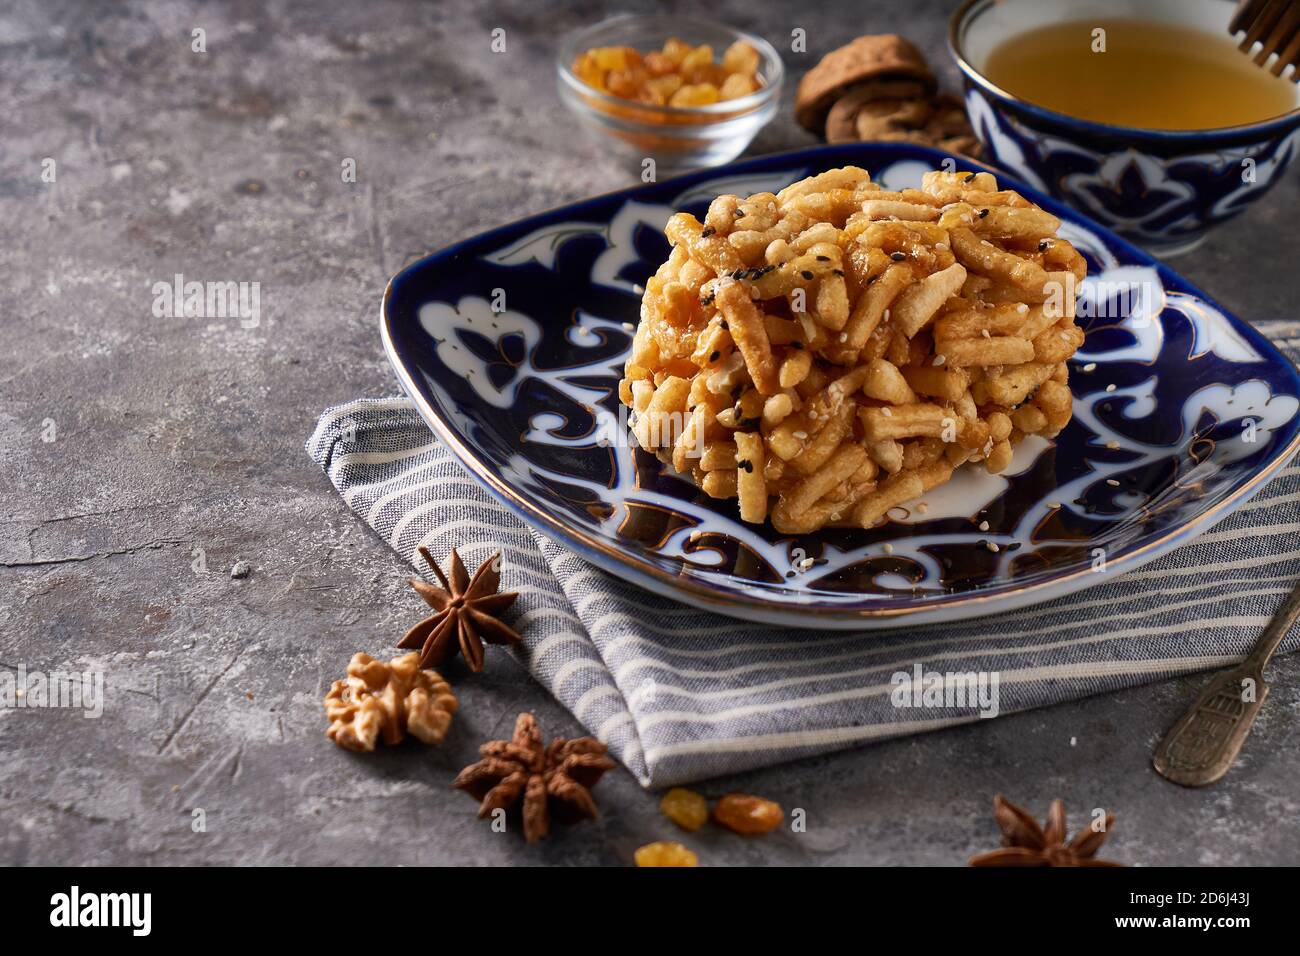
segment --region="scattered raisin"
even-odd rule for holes
[[[660,841],[640,847],[635,852],[634,859],[637,867],[698,867],[698,857],[693,851],[678,842],[668,841]]]
[[[784,819],[784,813],[779,804],[759,797],[744,794],[732,793],[720,798],[714,808],[713,814],[716,822],[734,832],[744,835],[755,835],[769,832],[780,826]]]
[[[709,814],[707,800],[700,794],[688,789],[679,787],[668,790],[660,800],[660,810],[679,827],[691,832],[697,831],[707,821]]]

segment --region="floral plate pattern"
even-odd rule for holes
[[[970,466],[915,506],[893,510],[887,523],[871,530],[833,529],[796,537],[741,522],[733,502],[715,501],[634,443],[616,391],[638,316],[641,285],[669,252],[661,229],[674,210],[701,214],[715,194],[772,191],[808,175],[849,164],[866,167],[888,189],[917,186],[923,172],[954,161],[944,154],[916,146],[854,144],[765,157],[580,202],[479,236],[409,265],[390,282],[382,303],[381,328],[388,355],[404,387],[437,435],[485,487],[523,520],[599,566],[669,598],[755,621],[806,627],[866,629],[973,617],[1066,594],[1145,563],[1209,527],[1246,499],[1300,447],[1300,375],[1263,337],[1151,257],[1058,203],[998,173],[999,180],[1062,218],[1062,231],[1089,260],[1078,308],[1087,339],[1070,366],[1075,419],[1053,443],[1032,436],[1018,446],[1009,471],[994,477]],[[985,168],[961,159],[960,169]]]

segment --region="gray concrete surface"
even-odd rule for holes
[[[675,832],[626,772],[613,773],[597,788],[603,818],[532,849],[475,821],[473,803],[447,786],[483,738],[506,734],[518,709],[533,709],[550,733],[575,733],[576,723],[506,655],[492,654],[485,674],[456,682],[463,709],[448,744],[358,758],[327,744],[319,699],[355,650],[385,651],[422,609],[403,583],[408,568],[348,512],[301,446],[326,405],[397,390],[377,339],[376,306],[386,278],[410,259],[493,225],[627,183],[625,174],[578,134],[554,95],[550,65],[557,36],[608,12],[601,1],[560,7],[524,0],[219,3],[17,0],[0,10],[0,250],[0,449],[0,665],[104,672],[106,711],[93,721],[68,710],[0,710],[0,863],[188,864],[490,863],[626,864],[637,845]],[[707,783],[707,793],[745,788],[807,811],[808,831],[751,841],[707,830],[691,840],[708,864],[953,864],[997,843],[989,802],[1000,791],[1040,812],[1058,795],[1077,813],[1103,805],[1119,814],[1109,855],[1143,865],[1300,863],[1300,659],[1273,668],[1274,690],[1238,768],[1217,788],[1187,792],[1150,772],[1149,751],[1201,682],[1195,677]],[[1249,318],[1294,316],[1300,187],[1294,175],[1264,204],[1177,265],[1232,309]],[[796,25],[808,30],[810,57],[786,54],[793,74],[855,32],[905,32],[947,67],[941,39],[950,2],[808,4],[717,0],[711,14],[781,40]],[[152,286],[174,276],[261,283],[261,322],[154,318]],[[809,143],[786,113],[752,148],[761,153]],[[507,30],[508,53],[489,52],[492,28]],[[207,54],[191,52],[193,28],[206,30]],[[340,181],[344,159],[356,159],[357,183]],[[56,160],[56,182],[41,181],[43,158]],[[253,573],[237,581],[228,572],[242,559]]]

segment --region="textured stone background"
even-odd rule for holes
[[[556,734],[579,728],[509,657],[496,653],[479,679],[456,672],[463,709],[447,746],[355,757],[326,744],[320,698],[355,649],[386,650],[422,608],[403,583],[409,568],[351,515],[301,448],[321,409],[343,400],[396,392],[377,337],[377,302],[386,279],[410,259],[491,226],[628,183],[627,175],[579,135],[554,95],[551,60],[557,36],[608,12],[603,3],[453,0],[444,3],[146,2],[131,4],[17,0],[0,9],[0,250],[0,322],[0,665],[105,671],[108,709],[98,721],[67,711],[0,711],[0,863],[627,863],[635,846],[675,832],[626,772],[610,774],[598,789],[603,819],[531,849],[474,821],[474,804],[447,786],[481,739],[507,733],[518,709],[529,708]],[[1059,795],[1076,814],[1104,805],[1120,816],[1109,855],[1141,864],[1298,863],[1300,659],[1273,667],[1274,692],[1237,768],[1221,786],[1193,793],[1162,782],[1148,767],[1150,750],[1202,681],[1195,677],[710,783],[708,793],[747,788],[808,811],[808,831],[751,841],[708,830],[691,839],[708,863],[955,863],[996,843],[989,802],[999,790],[1041,812]],[[1299,189],[1295,177],[1176,266],[1245,317],[1294,315]],[[856,32],[904,31],[949,70],[942,42],[950,2],[812,4],[715,0],[712,14],[782,41],[796,25],[808,30],[809,56],[786,55],[792,74]],[[151,284],[180,272],[193,279],[261,282],[262,323],[153,318]],[[759,137],[754,153],[801,146],[811,140],[784,116]],[[507,29],[508,54],[489,52],[489,31]],[[192,28],[206,29],[208,53],[190,52]],[[343,158],[357,160],[358,183],[339,181]],[[57,160],[57,183],[40,181],[42,158]],[[191,832],[193,809],[206,810],[207,833]],[[251,578],[230,579],[237,559],[253,564]]]

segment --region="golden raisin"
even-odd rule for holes
[[[725,55],[730,67],[713,61],[713,48],[706,44],[695,47],[674,38],[667,41],[661,50],[643,54],[628,46],[593,48],[577,56],[572,67],[574,74],[585,83],[596,89],[626,100],[661,106],[696,108],[748,95],[758,90],[763,83],[758,72],[760,57],[753,47],[741,40],[729,47]]]
[[[697,867],[699,858],[693,851],[679,843],[671,841],[660,841],[643,846],[635,851],[635,863],[637,867]]]
[[[719,90],[710,83],[686,85],[679,88],[669,99],[669,105],[675,107],[694,107],[710,105],[719,101]]]
[[[680,827],[691,832],[697,831],[707,820],[709,815],[708,804],[702,795],[685,788],[672,788],[663,795],[660,804],[660,809],[667,817]]]
[[[726,72],[733,74],[752,74],[757,72],[760,59],[758,51],[748,42],[741,40],[737,40],[727,48],[722,59],[722,65]]]
[[[784,813],[780,805],[772,801],[751,795],[732,793],[721,798],[714,807],[714,819],[721,825],[739,834],[752,835],[767,833],[781,825],[784,818]]]

